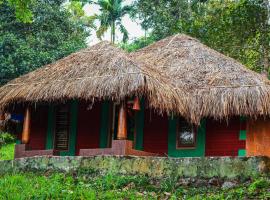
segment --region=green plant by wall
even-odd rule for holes
[[[0,147],[6,144],[14,143],[15,142],[15,138],[12,134],[4,132],[0,132]]]

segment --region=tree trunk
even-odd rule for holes
[[[114,44],[115,44],[115,23],[114,19],[111,23],[111,43]]]
[[[270,46],[269,41],[268,34],[270,26],[269,24],[270,18],[270,4],[268,0],[264,0],[264,3],[263,3],[267,13],[265,21],[263,25],[263,31],[262,29],[263,34],[262,39],[262,61],[263,67],[262,74],[268,78],[269,68],[269,44]]]

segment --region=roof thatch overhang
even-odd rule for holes
[[[72,54],[51,64],[47,65],[36,70],[11,81],[0,88],[0,109],[4,110],[11,105],[21,103],[29,103],[62,101],[66,101],[70,99],[81,99],[94,101],[97,100],[109,100],[118,101],[133,95],[142,96],[146,97],[150,106],[162,111],[170,112],[175,109],[177,99],[175,91],[167,84],[168,80],[163,77],[155,70],[153,70],[142,63],[138,64],[126,53],[107,42],[101,42],[101,43]]]
[[[66,101],[70,99],[80,99],[93,101],[100,100],[106,100],[119,101],[133,95],[144,96],[148,101],[149,106],[162,112],[177,113],[194,123],[199,125],[201,118],[210,117],[219,119],[237,115],[251,116],[270,115],[270,81],[259,74],[248,69],[237,61],[207,47],[195,39],[185,35],[176,35],[164,39],[134,53],[129,54],[111,45],[107,42],[103,42],[70,55],[51,64],[45,66],[11,81],[0,88],[0,111],[11,105],[24,102],[28,103]]]
[[[259,74],[248,69],[237,61],[222,54],[202,44],[198,40],[183,34],[179,34],[164,39],[131,54],[133,58],[139,62],[147,62],[149,67],[153,67],[161,74],[165,77],[169,77],[169,81],[171,85],[178,94],[178,98],[179,112],[186,118],[195,123],[199,123],[202,118],[207,117],[211,117],[219,119],[237,115],[250,116],[255,117],[259,115],[270,115],[270,84],[269,80]]]

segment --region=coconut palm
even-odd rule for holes
[[[111,31],[111,42],[114,43],[115,41],[115,34],[117,26],[123,35],[123,42],[126,42],[128,38],[128,33],[126,29],[123,25],[122,22],[122,18],[131,11],[131,6],[125,5],[124,7],[123,2],[125,0],[97,0],[99,1],[94,1],[92,2],[100,7],[100,14],[95,16],[96,18],[100,23],[100,25],[96,33],[98,38],[101,38],[104,34],[110,27]]]

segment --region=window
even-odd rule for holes
[[[68,150],[69,138],[69,130],[70,126],[69,117],[69,109],[68,105],[62,105],[56,107],[55,124],[55,149],[59,151],[64,151]]]
[[[193,125],[187,122],[185,119],[181,118],[180,118],[178,122],[178,124],[176,138],[177,136],[176,141],[177,148],[195,148],[196,144],[196,136],[197,128]]]

